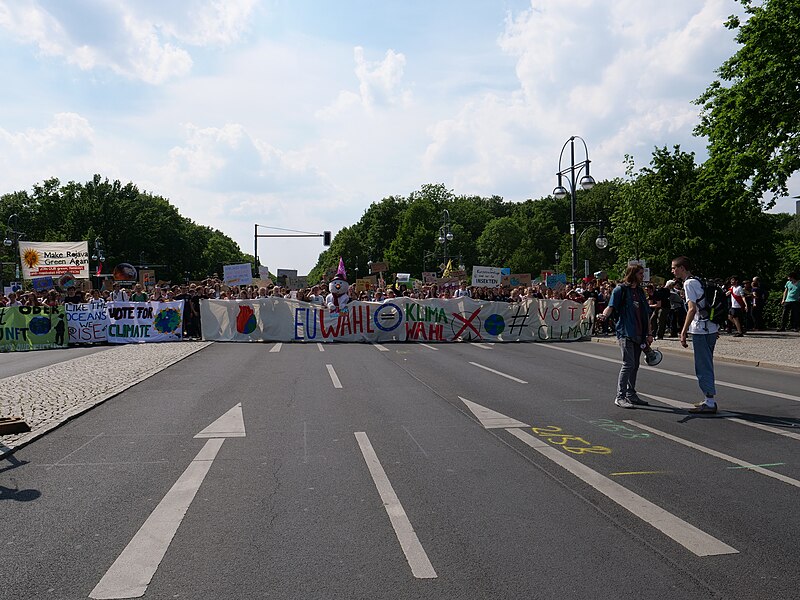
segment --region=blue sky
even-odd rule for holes
[[[736,50],[732,34],[722,26],[728,15],[741,10],[733,0],[571,0],[313,1],[283,0],[0,0],[0,63],[5,83],[0,99],[0,193],[29,188],[49,177],[86,182],[96,172],[169,198],[186,217],[222,230],[252,253],[254,223],[310,231],[337,230],[358,220],[370,203],[390,195],[406,195],[426,183],[443,183],[457,194],[499,195],[512,202],[548,195],[554,186],[560,148],[571,134],[587,140],[595,178],[622,177],[626,152],[644,166],[654,147],[679,145],[703,158],[705,142],[692,136],[698,109],[691,103],[714,78],[714,70]],[[316,263],[322,242],[312,239],[260,241],[259,256],[271,269],[288,268],[306,272]],[[787,198],[777,209],[793,212],[794,201]]]

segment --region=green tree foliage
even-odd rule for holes
[[[735,190],[745,202],[759,202],[764,194],[772,194],[765,202],[767,208],[773,205],[776,198],[787,195],[786,180],[800,168],[800,62],[800,11],[796,0],[766,0],[756,3],[751,0],[739,0],[748,16],[746,21],[732,15],[725,26],[737,31],[736,40],[742,47],[717,70],[720,80],[715,80],[695,102],[702,106],[701,120],[695,131],[697,135],[708,137],[709,160],[707,165],[711,178],[725,180],[728,193]]]
[[[124,184],[95,176],[85,183],[70,182],[63,185],[55,177],[33,186],[31,193],[23,191],[0,196],[0,219],[4,224],[11,214],[17,214],[20,229],[24,230],[26,239],[40,241],[69,241],[88,240],[90,251],[98,237],[106,254],[106,272],[121,262],[159,264],[167,266],[157,271],[157,277],[178,282],[186,278],[199,279],[214,273],[220,274],[225,263],[254,262],[253,257],[243,253],[235,242],[218,230],[198,225],[183,216],[163,197],[140,191],[133,183]]]

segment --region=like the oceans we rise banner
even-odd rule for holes
[[[133,343],[178,341],[182,340],[183,301],[155,303],[143,302],[112,302],[106,303],[106,311],[108,315],[107,336],[109,343]]]
[[[63,307],[30,306],[20,307],[0,307],[0,352],[23,351],[60,348],[66,347],[68,342],[66,321],[66,317]]]

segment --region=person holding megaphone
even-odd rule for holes
[[[648,364],[657,364],[660,360],[660,352],[649,349],[653,339],[650,316],[650,309],[646,293],[642,287],[644,276],[644,269],[640,264],[631,263],[626,269],[622,282],[612,291],[608,305],[598,317],[601,321],[609,318],[612,314],[616,315],[616,333],[622,356],[622,366],[619,374],[617,391],[614,403],[620,408],[633,409],[637,405],[648,406],[647,402],[638,397],[635,388],[642,352],[646,353]]]

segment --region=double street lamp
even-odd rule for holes
[[[93,253],[91,257],[92,261],[98,262],[98,266],[96,274],[98,281],[98,288],[101,287],[101,283],[100,278],[101,268],[106,259],[103,248],[102,243],[99,237],[95,237]]]
[[[439,230],[438,242],[443,245],[443,264],[445,269],[449,258],[447,247],[448,242],[452,241],[454,237],[451,230],[449,210],[442,210],[441,223]]]
[[[577,282],[577,247],[578,239],[576,226],[580,224],[590,224],[599,226],[599,235],[595,242],[598,248],[605,249],[609,244],[604,232],[604,223],[600,221],[576,221],[577,185],[587,191],[592,189],[596,182],[590,174],[588,151],[585,141],[579,136],[571,136],[562,148],[559,158],[558,184],[553,191],[553,196],[560,200],[566,198],[569,193],[571,200],[570,222],[572,283]],[[585,160],[575,163],[575,142],[576,138],[583,144]],[[566,146],[570,145],[570,166],[562,168],[562,162]],[[563,179],[566,175],[569,186],[569,191],[563,186]],[[583,173],[578,182],[578,176]]]
[[[9,216],[7,223],[7,234],[10,234],[13,239],[6,237],[3,242],[4,246],[10,248],[16,244],[16,253],[19,258],[19,241],[24,234],[22,231],[17,230],[18,224],[18,214],[13,214]],[[20,279],[20,262],[18,259],[15,263],[15,279]]]

